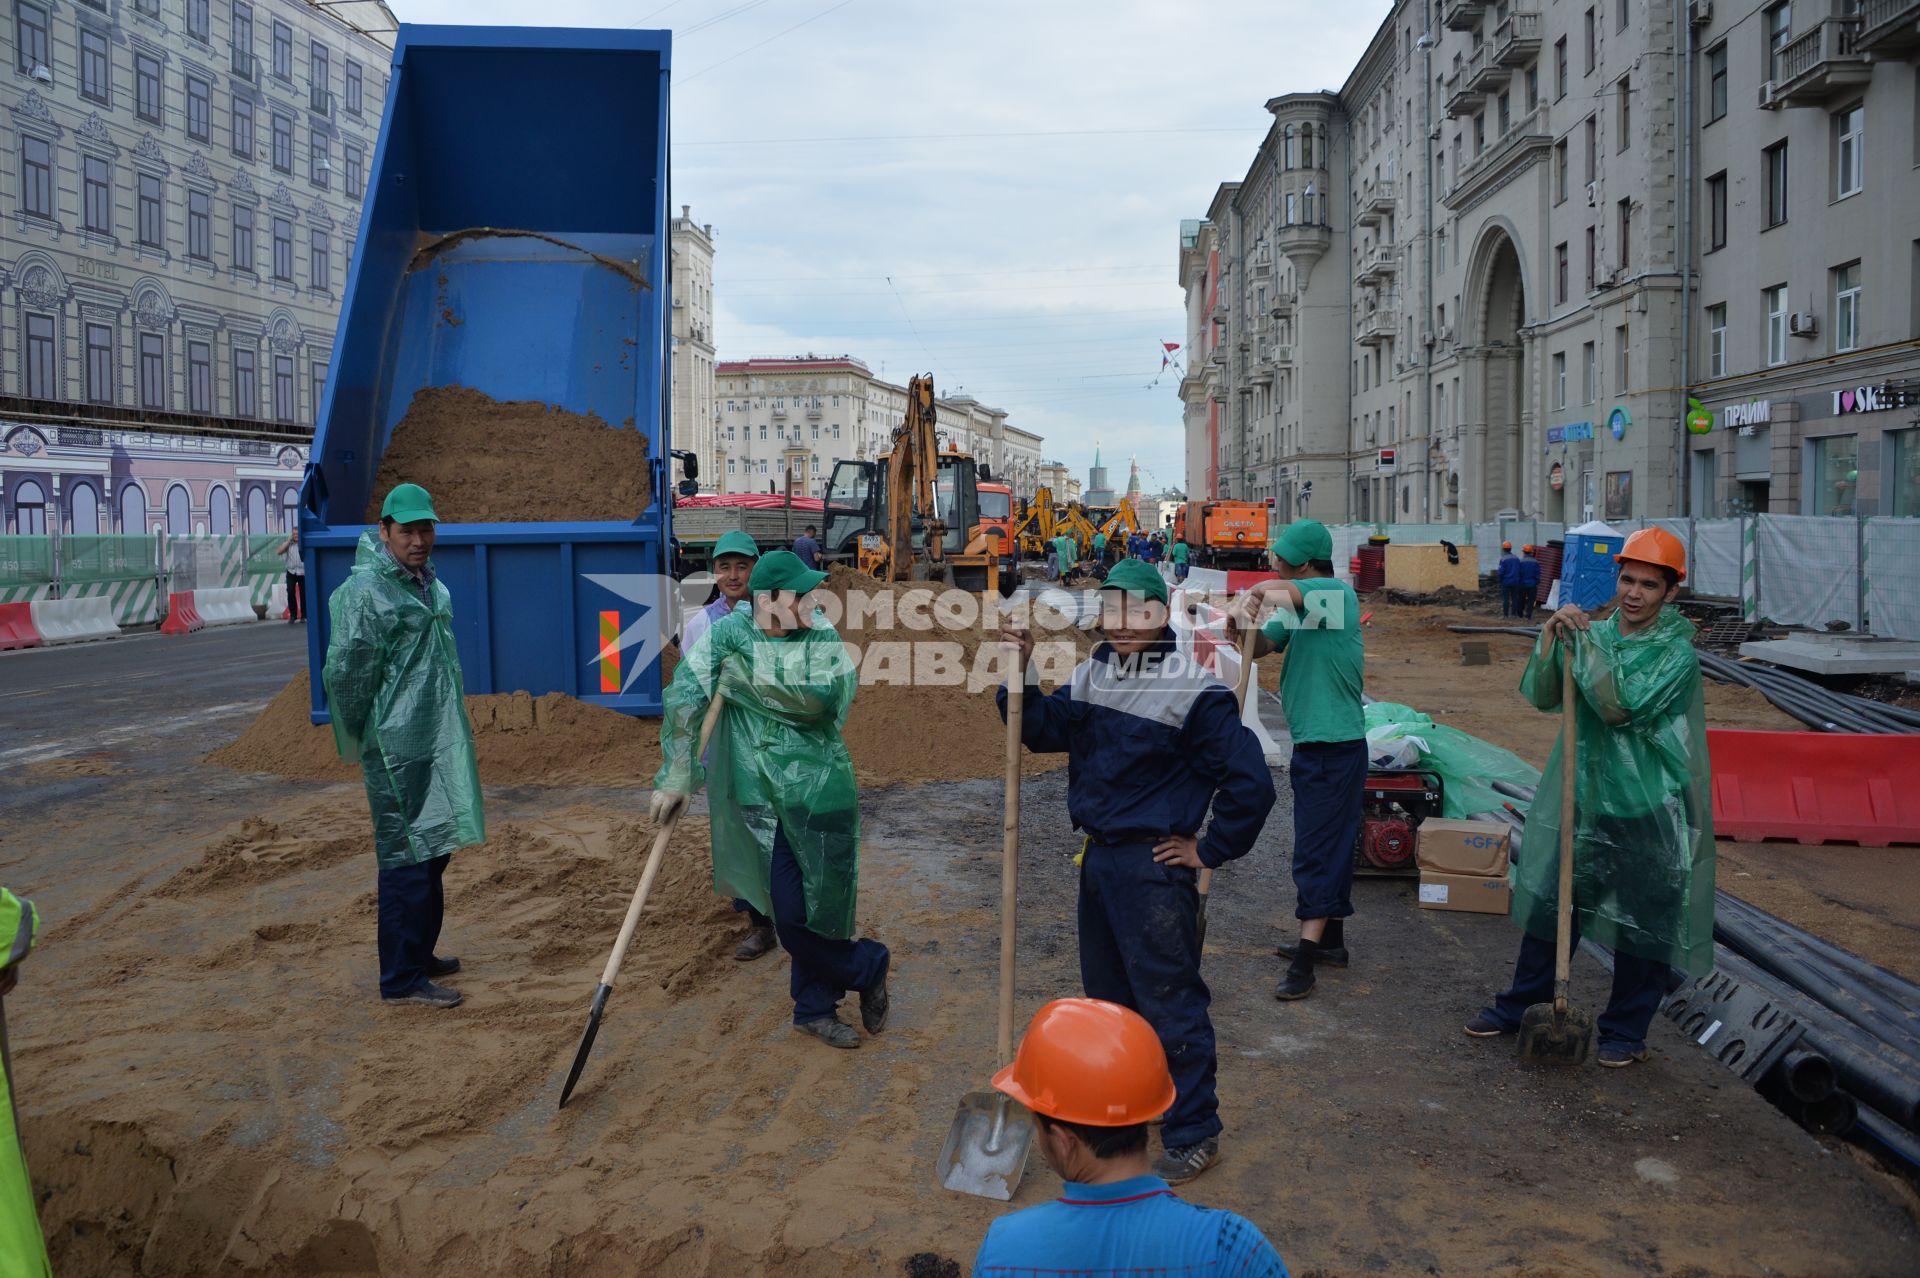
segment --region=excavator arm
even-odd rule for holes
[[[893,432],[890,452],[886,456],[888,507],[884,514],[886,545],[885,580],[903,581],[911,577],[915,555],[912,542],[912,526],[916,516],[921,523],[929,576],[945,576],[944,556],[947,526],[940,516],[936,483],[939,459],[936,428],[937,414],[932,376],[914,376],[909,383],[905,419]]]

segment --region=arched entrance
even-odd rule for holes
[[[1531,413],[1527,409],[1532,378],[1528,299],[1520,256],[1511,235],[1503,227],[1489,226],[1477,246],[1469,276],[1468,335],[1469,402],[1473,410],[1469,416],[1462,516],[1478,521],[1490,520],[1504,509],[1527,511],[1522,472]]]

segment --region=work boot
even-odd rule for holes
[[[1604,1068],[1620,1068],[1650,1060],[1651,1052],[1643,1045],[1620,1043],[1602,1043],[1598,1052],[1598,1064]]]
[[[1463,1027],[1466,1035],[1477,1038],[1489,1038],[1517,1032],[1517,1027],[1502,1024],[1483,1011],[1478,1013]]]
[[[843,1049],[857,1049],[860,1045],[858,1031],[835,1016],[829,1016],[810,1021],[795,1023],[793,1028],[798,1032],[816,1037],[830,1046]]]
[[[860,992],[860,1005],[862,1022],[869,1034],[879,1034],[885,1027],[890,1006],[890,996],[885,973],[873,987]]]
[[[426,972],[430,978],[435,978],[448,976],[458,973],[461,969],[461,963],[459,958],[451,956],[441,957],[436,956],[430,958],[426,966]]]
[[[1344,944],[1344,919],[1330,919],[1325,924],[1321,940],[1316,943],[1315,962],[1345,968],[1349,963],[1349,953]],[[1291,960],[1297,958],[1299,951],[1299,943],[1297,939],[1293,941],[1284,941],[1276,946],[1276,954]]]
[[[736,961],[746,962],[759,958],[776,948],[777,940],[774,928],[771,924],[753,926],[736,948],[733,956]]]
[[[1275,998],[1282,1001],[1292,1001],[1308,997],[1315,985],[1314,965],[1319,949],[1318,943],[1303,939],[1298,944],[1295,954],[1282,981],[1275,990]]]
[[[424,981],[410,993],[398,996],[383,996],[383,1001],[389,1003],[418,1003],[440,1008],[452,1008],[462,1002],[462,995],[456,991],[428,981]]]
[[[1166,1148],[1154,1165],[1153,1172],[1170,1185],[1179,1185],[1194,1179],[1220,1160],[1218,1137],[1214,1137],[1186,1146]]]

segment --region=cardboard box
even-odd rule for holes
[[[1422,870],[1433,870],[1445,874],[1489,877],[1505,875],[1509,864],[1511,828],[1507,823],[1428,818],[1418,826],[1416,838],[1416,862]]]
[[[1418,895],[1420,908],[1503,915],[1510,912],[1510,886],[1505,876],[1492,877],[1448,874],[1423,870],[1420,876]]]

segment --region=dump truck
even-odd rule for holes
[[[731,494],[703,496],[676,501],[673,513],[673,541],[678,553],[674,575],[679,576],[709,568],[713,545],[727,533],[740,530],[753,538],[762,551],[789,547],[809,524],[818,529],[823,522],[824,506],[822,499],[772,494]]]
[[[329,634],[325,600],[349,573],[383,454],[419,389],[462,385],[501,401],[533,400],[645,435],[650,470],[647,505],[616,521],[441,523],[433,563],[453,595],[455,637],[468,693],[559,692],[633,715],[661,711],[660,649],[670,613],[669,269],[668,110],[670,34],[659,31],[401,25],[302,497],[300,524],[315,622],[307,628],[315,723],[328,718],[321,676]]]
[[[1264,502],[1218,500],[1184,503],[1176,514],[1174,536],[1188,545],[1195,565],[1223,569],[1258,569],[1266,566],[1266,554],[1269,537],[1269,509]]]

